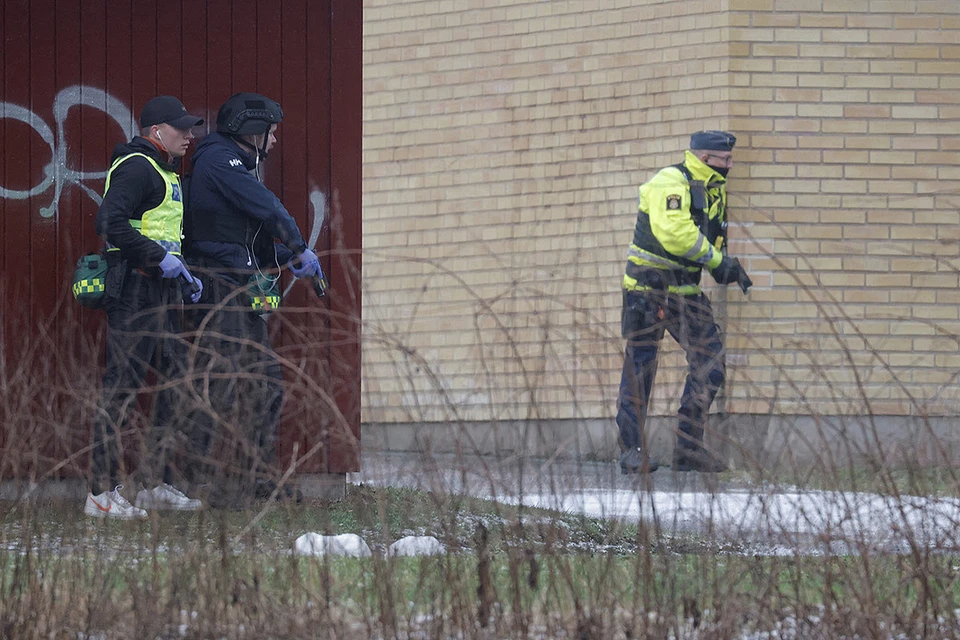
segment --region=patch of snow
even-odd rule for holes
[[[388,555],[395,556],[410,556],[439,555],[445,553],[446,549],[444,545],[436,538],[432,536],[406,536],[399,539],[389,546],[388,551]]]
[[[580,513],[592,517],[654,522],[665,531],[707,531],[739,537],[756,535],[760,537],[793,540],[798,536],[807,536],[823,540],[845,541],[856,546],[863,544],[873,547],[899,547],[906,539],[941,548],[958,548],[957,524],[960,520],[960,499],[905,496],[898,498],[866,493],[821,491],[770,493],[736,491],[723,493],[617,490],[587,490],[578,492],[528,495],[517,498],[499,498],[504,502]]]
[[[296,555],[319,556],[329,555],[335,556],[368,557],[372,555],[371,549],[361,537],[355,534],[344,534],[328,536],[313,532],[308,532],[295,540],[295,551]]]

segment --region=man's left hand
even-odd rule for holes
[[[193,282],[196,286],[195,290],[190,294],[191,302],[195,304],[198,303],[202,295],[203,287],[202,282],[198,277],[193,277]]]
[[[201,298],[203,287],[201,280],[185,270],[184,274],[180,278],[182,295],[184,300],[189,298],[192,303],[196,304]]]
[[[741,289],[744,294],[748,293],[749,289],[753,284],[752,280],[750,278],[746,272],[742,270],[738,276],[737,281]]]
[[[310,277],[320,273],[320,265],[319,260],[315,253],[310,249],[306,249],[289,263],[289,267],[292,273],[298,278]]]
[[[753,284],[737,258],[732,258],[728,256],[724,256],[720,264],[710,273],[719,284],[727,285],[737,283],[741,289],[745,294]]]

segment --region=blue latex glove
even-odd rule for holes
[[[192,283],[196,286],[194,291],[189,296],[192,303],[197,304],[201,297],[203,289],[202,281],[196,277],[192,277]]]
[[[202,294],[203,286],[200,279],[193,276],[185,267],[183,273],[180,277],[182,297],[184,301],[188,299],[195,304],[199,301]]]
[[[182,261],[177,257],[167,252],[158,265],[164,278],[190,277],[188,272]]]
[[[297,257],[290,261],[289,266],[292,273],[298,278],[310,277],[322,272],[321,271],[319,260],[315,253],[311,249],[307,249]]]

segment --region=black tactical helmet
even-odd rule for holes
[[[279,124],[283,118],[283,111],[277,102],[260,94],[247,92],[234,94],[223,104],[219,110],[217,118],[217,132],[233,135],[257,135],[265,133],[272,124]]]

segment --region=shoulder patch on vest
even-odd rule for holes
[[[681,208],[681,200],[682,200],[680,195],[668,195],[666,198],[666,208],[669,210],[677,210]]]

